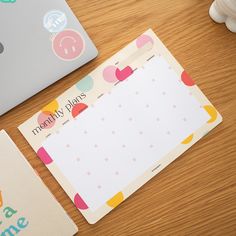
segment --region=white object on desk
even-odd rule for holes
[[[226,27],[232,32],[236,32],[236,1],[234,0],[215,0],[212,4],[210,8],[209,13],[211,17],[215,22],[220,23],[225,23]]]
[[[61,129],[59,133],[51,136],[44,143],[44,147],[56,163],[62,172],[84,200],[93,212],[97,210],[118,192],[122,190],[131,183],[136,180],[178,145],[183,140],[202,126],[209,120],[209,115],[200,104],[195,97],[191,95],[185,85],[179,81],[179,78],[169,65],[164,58],[160,57],[155,57],[138,70],[126,81],[118,85],[112,90],[111,94],[106,94],[97,101],[94,106],[89,108],[84,112],[80,114],[74,122],[71,122]]]

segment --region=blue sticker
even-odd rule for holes
[[[66,14],[58,10],[54,10],[49,12],[44,16],[44,26],[48,31],[52,33],[56,33],[62,31],[66,27],[67,23],[67,19]]]

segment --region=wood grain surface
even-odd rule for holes
[[[16,143],[27,159],[38,172],[42,179],[78,226],[80,231],[79,235],[161,235],[236,235],[236,34],[231,33],[222,25],[215,24],[208,16],[208,10],[212,1],[208,0],[114,0],[69,0],[68,3],[84,26],[98,48],[100,55],[94,60],[17,107],[0,118],[0,129],[5,129]],[[132,40],[151,27],[177,59],[193,78],[202,90],[223,116],[224,122],[211,132],[118,207],[95,225],[89,225],[77,210],[63,190],[42,163],[17,129],[19,125],[29,118],[42,107],[66,90]]]

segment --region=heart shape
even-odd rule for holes
[[[117,68],[115,73],[117,78],[119,81],[123,81],[128,78],[132,73],[133,75],[133,71],[131,67],[129,66],[126,67],[122,70],[121,70],[118,68]]]

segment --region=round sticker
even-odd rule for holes
[[[69,30],[65,30],[57,34],[53,40],[53,50],[56,55],[63,60],[72,60],[76,59],[80,56],[81,56],[85,48],[84,40],[83,39],[79,33],[73,30],[67,29]]]
[[[44,16],[44,26],[49,32],[54,33],[62,31],[66,26],[67,24],[67,19],[66,15],[62,12],[58,10],[54,10],[49,12]]]
[[[0,54],[3,53],[4,49],[4,47],[0,41]]]

